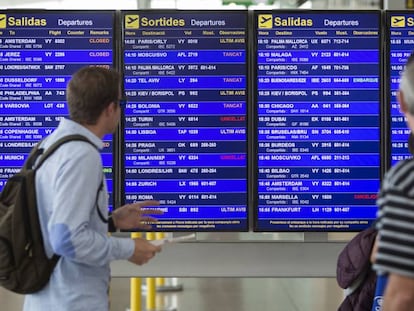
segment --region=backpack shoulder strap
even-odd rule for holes
[[[104,185],[103,184],[103,175],[101,181],[101,182],[96,195],[95,204],[97,208],[98,215],[102,222],[107,223],[108,223],[108,219],[104,217],[104,216],[100,210],[98,204],[98,200],[100,191],[102,190]]]
[[[40,159],[38,164],[37,162],[36,169],[37,169],[43,164],[46,159],[50,156],[62,145],[68,142],[73,141],[82,141],[87,142],[96,148],[96,145],[92,143],[89,139],[82,135],[78,134],[74,134],[72,135],[64,136],[51,145],[49,148],[47,148],[45,153],[43,154],[44,149],[39,148],[40,143],[32,150],[31,155],[33,154],[31,161],[33,166],[34,162],[39,154],[42,154]],[[100,192],[103,188],[103,177],[97,191],[95,202],[100,219],[105,223],[109,222],[102,214],[99,209],[98,202],[98,197]]]
[[[50,156],[62,145],[68,142],[73,141],[82,141],[90,143],[90,144],[96,148],[96,147],[89,139],[82,135],[78,134],[75,134],[71,135],[65,136],[61,138],[54,143],[48,148],[46,150],[41,157],[39,161],[36,165],[36,168],[39,168],[49,156]]]
[[[25,170],[33,168],[36,161],[39,156],[43,153],[44,149],[42,148],[40,148],[41,143],[43,140],[43,139],[37,143],[31,150],[27,158],[24,163],[23,168],[23,170]]]

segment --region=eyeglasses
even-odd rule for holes
[[[127,100],[126,98],[122,98],[117,101],[117,102],[121,108],[125,109],[126,108]]]

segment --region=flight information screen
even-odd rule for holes
[[[376,197],[380,181],[380,12],[273,12],[255,12],[257,91],[257,144],[258,202],[255,214],[255,231],[357,231],[369,226],[376,216]]]
[[[408,150],[408,141],[410,130],[407,125],[404,115],[400,111],[396,94],[399,86],[400,76],[405,66],[407,59],[414,50],[414,12],[387,12],[386,18],[387,20],[387,31],[389,48],[387,70],[387,78],[388,90],[387,94],[388,100],[388,105],[390,110],[391,152],[390,156],[392,165],[401,160],[412,157]]]
[[[8,178],[19,171],[32,147],[40,140],[52,132],[58,125],[61,118],[68,116],[66,101],[66,86],[72,74],[78,69],[86,65],[113,66],[113,32],[114,14],[110,12],[38,11],[0,11],[0,158],[1,162],[0,173],[0,190]],[[112,135],[104,138],[106,144],[102,154],[102,158],[109,191],[112,194]]]
[[[247,69],[246,40],[247,17],[246,12],[190,11],[140,11],[136,12],[123,12],[123,33],[124,87],[128,102],[125,109],[124,130],[124,193],[126,203],[148,199],[159,200],[164,214],[158,217],[159,221],[154,227],[153,231],[247,231],[247,162],[246,81]]]

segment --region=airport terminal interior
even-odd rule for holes
[[[166,284],[171,281],[176,286],[168,286],[172,289],[168,291],[156,292],[156,309],[149,309],[145,300],[146,296],[145,286],[143,286],[142,303],[141,310],[209,311],[213,310],[226,311],[251,311],[256,310],[289,311],[335,311],[343,298],[342,290],[337,286],[335,279],[329,278],[179,278],[177,279],[166,279]],[[111,281],[112,285],[110,299],[110,311],[124,311],[130,309],[130,280],[123,278],[116,278]],[[22,309],[23,297],[0,289],[0,299],[3,311],[17,311]]]
[[[189,274],[185,275],[186,267],[179,267],[178,277],[174,276],[174,271],[165,272],[168,268],[168,255],[172,253],[172,260],[179,257],[171,250],[166,250],[157,256],[166,256],[160,259],[162,274],[169,276],[157,279],[160,283],[150,295],[155,295],[155,306],[147,301],[148,292],[146,284],[148,280],[146,276],[139,279],[142,284],[141,291],[133,291],[131,287],[131,279],[123,269],[117,268],[111,280],[110,297],[110,311],[125,311],[131,309],[131,300],[141,299],[141,309],[132,311],[148,310],[207,311],[329,311],[336,310],[344,298],[344,291],[338,285],[335,278],[336,253],[354,236],[355,232],[330,234],[326,232],[314,235],[301,232],[268,235],[254,232],[247,232],[222,235],[229,248],[247,241],[266,241],[266,247],[272,247],[272,243],[278,247],[282,244],[294,241],[294,251],[287,245],[286,250],[297,256],[291,266],[287,259],[279,262],[277,254],[273,258],[254,260],[261,255],[245,254],[246,258],[251,258],[250,266],[233,270],[220,276],[212,271],[211,276],[203,274],[203,261],[219,259],[221,254],[211,254],[203,260],[191,253],[191,242],[186,255],[190,261],[193,255],[199,262],[189,268]],[[194,10],[213,9],[235,9],[266,10],[289,9],[327,10],[331,9],[342,10],[372,10],[387,9],[404,10],[409,1],[359,0],[239,0],[232,1],[222,0],[49,0],[0,0],[0,9],[21,9],[88,10],[100,9],[111,10],[164,9],[190,9]],[[315,260],[304,263],[299,260],[308,258],[308,252],[301,253],[300,248],[307,243],[325,244],[329,252],[326,256],[327,265],[313,273],[313,265],[318,264]],[[11,293],[0,287],[0,310],[5,311],[14,311],[21,310],[24,296]],[[196,234],[196,239],[204,242],[213,241],[215,245],[204,244],[214,250],[219,249],[222,239],[219,231],[210,239],[208,234]],[[256,276],[248,271],[257,265],[261,265],[263,260],[267,267],[273,265],[277,271],[268,270],[270,274],[260,273]],[[150,269],[153,278],[158,277],[156,273],[158,261]],[[223,266],[235,266],[234,262],[222,262]],[[304,273],[297,272],[297,267],[304,265]],[[331,245],[339,241],[338,248],[330,249]],[[309,258],[324,258],[323,253]],[[180,265],[175,261],[171,269]],[[139,269],[146,270],[145,265]]]

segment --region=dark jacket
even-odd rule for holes
[[[337,262],[337,270],[336,275],[338,284],[341,288],[346,289],[347,295],[339,307],[337,311],[371,311],[376,285],[376,272],[372,270],[370,259],[371,253],[377,233],[375,228],[370,227],[357,234],[345,247],[339,255]]]

